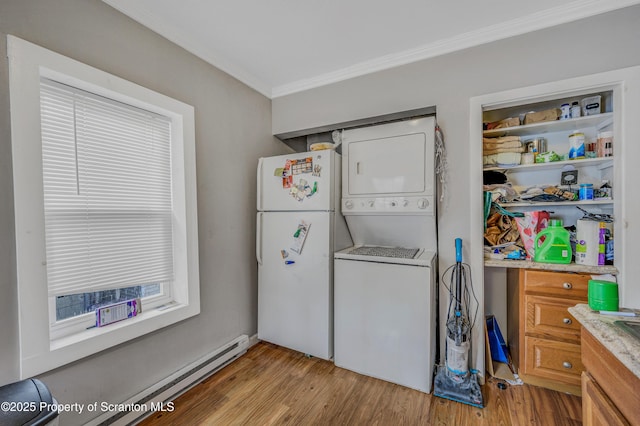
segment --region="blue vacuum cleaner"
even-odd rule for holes
[[[455,241],[456,255],[456,264],[444,271],[443,280],[448,273],[452,273],[449,288],[450,297],[446,325],[446,337],[445,364],[438,366],[434,382],[434,395],[480,408],[484,408],[483,396],[477,378],[477,374],[469,370],[468,363],[468,357],[471,341],[471,331],[474,325],[469,321],[468,308],[473,288],[469,291],[467,284],[467,276],[470,282],[470,265],[462,263],[462,240],[458,237]]]

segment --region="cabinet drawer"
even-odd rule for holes
[[[574,319],[567,309],[575,305],[576,300],[566,301],[546,296],[526,295],[525,300],[526,317],[525,320],[525,331],[526,335],[535,334],[541,337],[554,339],[569,340],[575,343],[580,343],[580,323]]]
[[[530,270],[524,270],[524,291],[528,293],[532,292],[566,298],[582,299],[586,301],[588,296],[588,282],[591,278],[590,274],[584,274]]]
[[[581,348],[579,344],[555,341],[526,336],[525,339],[525,374],[545,378],[572,385],[581,386],[581,374],[584,369],[581,359]]]

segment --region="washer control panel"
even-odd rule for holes
[[[417,197],[399,197],[357,198],[342,198],[342,215],[357,214],[389,214],[393,213],[400,214],[420,214],[433,215],[435,210],[434,201],[432,196],[421,196]]]

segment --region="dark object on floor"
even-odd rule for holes
[[[0,387],[0,402],[10,408],[0,410],[0,425],[25,425],[36,426],[45,425],[57,417],[58,413],[55,407],[57,403],[44,383],[37,379],[27,379],[13,383]]]
[[[501,382],[500,381],[497,385],[498,388],[502,390],[504,390],[508,387],[507,386],[505,383]]]

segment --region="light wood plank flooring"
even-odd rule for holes
[[[485,408],[481,409],[447,400],[336,367],[332,362],[306,357],[300,353],[263,342],[253,347],[243,356],[175,400],[175,411],[154,414],[143,421],[142,425],[490,425],[581,425],[581,398],[533,386],[508,386],[504,391],[496,387],[499,381],[491,378],[483,388]]]

